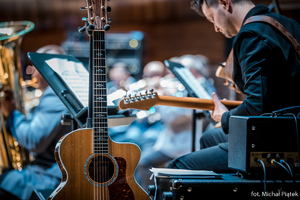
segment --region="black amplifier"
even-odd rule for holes
[[[284,161],[284,165],[288,168],[287,164],[294,170],[299,171],[300,167],[299,165],[298,148],[299,140],[298,136],[299,130],[297,123],[300,125],[300,119],[296,120],[293,116],[280,116],[276,117],[262,116],[231,116],[229,123],[229,138],[228,161],[228,166],[231,168],[236,169],[242,172],[251,173],[261,172],[262,164],[256,160],[258,159],[264,162],[267,171],[280,172],[285,173],[281,166],[276,162]]]

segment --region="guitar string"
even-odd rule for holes
[[[93,134],[94,144],[93,148],[94,158],[94,180],[96,184],[96,179],[98,171],[97,170],[97,164],[96,150],[97,142],[96,127],[95,110],[96,112],[95,106],[96,102],[95,95],[95,88],[94,83],[96,75],[95,66],[96,66],[95,51],[95,39],[96,41],[95,35],[95,31],[92,33],[94,34],[93,37],[94,41],[93,42],[93,48],[90,48],[95,52],[91,52],[93,53],[93,68],[94,72],[93,79],[94,79],[93,84],[94,89],[93,90],[93,98],[94,102],[93,107],[94,105],[93,111],[94,109],[93,118],[93,125],[94,129]],[[95,195],[96,195],[94,199],[98,199],[98,189],[95,183],[94,188]]]
[[[94,91],[93,89],[94,95],[93,93],[94,105],[94,110],[93,116],[94,126],[93,124],[94,130],[94,180],[96,184],[97,182],[98,171],[97,160],[97,154],[96,149],[97,143],[96,126],[96,117],[95,119],[96,108],[95,89],[96,89],[94,85],[92,86],[94,86]],[[94,78],[93,84],[94,84],[94,81],[97,81],[95,78],[97,74],[96,73],[95,67],[96,65],[96,61],[95,57],[97,54],[95,56],[95,52],[96,36],[95,31],[93,31],[94,34],[93,39],[94,39],[93,43],[94,47],[92,48],[93,52],[93,59],[94,61],[93,66],[94,74],[93,78]],[[98,199],[98,189],[95,183],[94,187],[96,194],[96,199]]]
[[[100,182],[101,178],[99,180],[99,178],[101,175],[102,170],[100,167],[100,173],[99,170],[100,165],[99,167],[100,162],[99,159],[99,155],[98,148],[100,143],[100,139],[99,130],[100,128],[98,124],[97,112],[98,106],[97,98],[98,96],[97,88],[98,87],[94,86],[95,88],[94,93],[95,105],[95,111],[94,115],[96,130],[95,128],[95,132],[97,140],[96,140],[97,142],[95,148],[95,156],[96,170],[96,174],[95,178],[98,183]],[[96,31],[94,35],[94,43],[95,47],[94,49],[95,59],[96,57],[94,64],[95,64],[94,67],[95,73],[94,71],[96,81],[97,81],[96,83],[98,83],[98,80],[99,75],[97,73],[98,59],[98,37],[98,31]],[[97,191],[97,194],[101,196],[102,194],[102,188],[96,187]],[[99,198],[102,199],[104,198]],[[97,123],[97,127],[96,125]]]
[[[99,175],[99,166],[97,165],[98,161],[98,155],[97,157],[98,152],[96,150],[96,146],[100,144],[98,144],[97,143],[99,143],[99,137],[96,132],[96,128],[95,130],[95,138],[96,142],[97,142],[95,147],[94,151],[95,151],[95,167],[96,172],[95,176],[95,180],[97,183],[96,179]],[[94,60],[94,78],[96,82],[97,80],[97,74],[96,67],[95,67],[97,64],[96,60],[97,52],[97,43],[96,39],[97,33],[98,32],[94,31],[94,49],[93,47],[94,53],[93,51],[95,59]],[[95,89],[94,90],[94,97],[93,97],[95,102],[94,107],[94,113],[95,125],[93,126],[96,126],[96,94],[96,88],[94,84]],[[97,200],[99,193],[98,192],[99,188],[97,187],[96,186],[97,192]],[[101,195],[101,192],[100,193]]]
[[[104,125],[106,125],[102,123],[104,119],[102,112],[104,112],[106,107],[105,102],[103,96],[104,89],[106,89],[106,87],[102,87],[98,92],[100,100],[100,112],[98,116],[99,116],[100,134],[103,139],[103,141],[101,141],[101,150],[100,148],[101,156],[101,163],[100,167],[101,167],[100,179],[104,184],[107,179],[107,166],[106,158],[104,155],[105,151],[106,139],[105,130],[106,132]],[[98,64],[97,65],[99,70],[98,72],[102,75],[99,76],[101,85],[106,85],[105,80],[105,70],[103,70],[105,65],[105,52],[104,54],[102,53],[105,49],[104,31],[99,31],[98,38],[98,43],[99,47],[97,48],[100,59],[97,60]],[[108,196],[106,188],[105,187],[101,187],[103,188],[102,195],[103,193],[103,199]]]
[[[102,89],[100,90],[101,96],[103,101],[102,103],[103,111],[105,111],[104,115],[101,114],[100,116],[102,116],[101,121],[102,123],[101,124],[103,129],[103,133],[105,140],[105,142],[103,148],[102,148],[104,152],[108,154],[108,147],[106,147],[108,144],[108,131],[106,125],[107,127],[107,98],[105,94],[106,94],[106,73],[105,66],[106,68],[105,45],[105,35],[104,31],[99,32],[101,33],[101,36],[100,41],[101,39],[101,44],[103,44],[103,48],[101,45],[101,50],[100,55],[103,56],[100,60],[101,62],[101,69],[103,69],[102,75],[101,78],[103,82],[103,85],[105,85],[104,89]],[[104,161],[105,165],[104,167],[105,171],[105,175],[104,179],[106,182],[110,178],[109,175],[109,161],[106,157],[102,157],[106,159]],[[108,197],[108,190],[105,190],[105,196]],[[103,55],[102,53],[103,51]]]
[[[103,178],[105,177],[102,177],[104,172],[103,169],[104,171],[103,163],[104,163],[103,148],[104,139],[102,131],[102,127],[100,121],[101,123],[101,117],[100,119],[101,114],[99,112],[99,119],[98,117],[99,123],[99,128],[100,126],[99,134],[102,139],[101,140],[101,148],[99,152],[98,153],[102,152],[101,153],[101,157],[100,168],[101,172],[99,176],[101,181],[102,184],[104,180]],[[100,57],[101,58],[97,60],[97,64],[99,70],[100,69],[102,65],[101,60],[102,60],[102,56],[101,51],[103,47],[102,48],[101,37],[101,31],[98,31],[99,34],[97,34],[97,44],[99,45],[97,48],[97,52]],[[100,108],[100,112],[102,111],[103,105],[102,99],[99,93],[98,93],[100,91],[97,91],[97,95],[99,94],[100,104],[99,103]],[[101,187],[102,191],[101,190],[103,199],[105,199],[105,191],[104,187]],[[97,72],[99,72],[98,77],[101,84],[102,84],[102,73],[100,76],[100,71]]]
[[[109,158],[106,158],[105,154],[109,152],[108,145],[108,130],[106,126],[100,126],[103,125],[107,125],[107,105],[104,103],[107,102],[103,96],[106,96],[106,87],[103,87],[106,83],[105,56],[105,40],[104,36],[105,36],[103,31],[98,31],[96,35],[94,30],[94,55],[97,57],[94,60],[94,74],[96,74],[94,78],[98,86],[98,83],[102,85],[101,89],[97,89],[96,84],[93,86],[95,87],[94,91],[95,101],[98,103],[94,105],[97,109],[95,109],[94,118],[94,123],[98,125],[98,129],[94,133],[94,138],[98,143],[94,148],[95,157],[94,158],[94,171],[96,168],[96,173],[94,172],[94,180],[96,176],[100,182],[100,186],[101,186],[102,182],[100,181],[107,181],[109,177],[109,162]],[[109,195],[109,191],[104,188],[105,187],[96,187],[96,198],[100,195],[103,199]],[[99,161],[99,155],[102,158]],[[102,71],[102,74],[98,73]],[[98,171],[100,167],[100,172]]]
[[[104,46],[102,46],[103,42],[103,40],[104,34],[101,30],[99,37],[100,35],[99,41],[100,39],[100,53],[101,59],[98,61],[100,61],[99,65],[102,70],[103,64],[102,59],[105,59],[105,57],[102,57],[102,52],[104,48]],[[103,110],[105,109],[105,104],[102,93],[103,92],[102,89],[100,90],[101,102],[102,100],[104,101],[100,103]],[[105,138],[103,135],[105,135],[104,132],[104,124],[100,123],[101,125],[101,134],[105,141]],[[105,85],[104,78],[104,70],[101,74],[100,78],[103,83],[103,85]],[[107,143],[105,142],[102,145],[101,152],[102,150],[102,155],[105,151],[105,146],[103,146]],[[107,169],[105,165],[102,169],[103,171],[104,169],[104,173],[107,172]],[[106,159],[103,155],[102,157],[104,164],[106,164]],[[104,190],[104,197],[107,197],[107,190]],[[102,122],[102,114],[100,114],[100,122]],[[103,182],[107,180],[106,177],[106,175],[104,175],[104,177]],[[101,174],[102,176],[103,174],[103,173]],[[105,86],[104,88],[106,88]],[[104,186],[103,188],[105,188]],[[101,70],[100,71],[101,73]]]
[[[103,31],[101,32],[102,38],[101,38],[103,45],[103,49],[102,47],[103,55],[103,67],[102,65],[103,71],[102,75],[103,77],[103,82],[105,85],[105,90],[101,90],[101,91],[103,94],[107,94],[106,89],[107,89],[106,86],[106,64],[105,43],[105,32]],[[108,145],[108,134],[107,119],[107,96],[105,95],[101,95],[103,96],[105,113],[103,117],[103,122],[104,120],[103,127],[103,131],[105,134],[106,139],[106,143],[104,148],[107,154],[109,153],[108,150],[108,146],[106,148],[106,145]],[[106,166],[105,167],[106,171],[105,176],[106,174],[105,180],[107,180],[110,178],[109,175],[110,170],[109,165],[109,159],[108,162],[105,162]],[[108,190],[105,190],[107,196],[109,195],[108,192]],[[101,54],[102,56],[102,53]]]
[[[96,41],[97,49],[96,47],[97,55],[98,56],[100,56],[100,60],[97,56],[96,62],[98,64],[96,65],[98,69],[101,64],[98,62],[102,60],[101,53],[98,51],[102,49],[101,45],[101,42],[99,37],[100,33],[100,31],[97,31],[97,43]],[[100,121],[100,114],[98,113],[97,124],[98,122],[98,128],[99,128],[97,133],[99,138],[101,138],[101,140],[97,141],[101,144],[101,148],[97,150],[98,156],[100,152],[101,153],[103,153],[101,151],[103,144],[101,130],[101,125],[98,121]],[[100,174],[98,174],[98,178],[101,185],[103,178],[102,179],[103,170],[102,166],[103,160],[103,156],[100,154],[101,160],[100,162],[98,159],[98,170],[100,167]],[[97,109],[101,109],[98,111],[101,111],[102,104],[101,99],[98,92],[99,92],[99,89],[96,90],[97,96],[100,100],[100,104],[98,103],[97,107]],[[101,193],[100,194],[102,198],[100,199],[105,199],[105,190],[100,186]],[[99,73],[99,71],[97,71],[97,81],[101,81],[101,76]],[[99,160],[99,156],[97,157]],[[99,106],[101,107],[99,108],[98,108]],[[98,146],[100,146],[99,143]]]

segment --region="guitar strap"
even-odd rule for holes
[[[290,42],[298,55],[298,56],[300,60],[300,46],[296,39],[287,31],[285,27],[276,20],[273,18],[268,16],[262,15],[256,15],[258,16],[253,16],[249,18],[245,21],[244,25],[249,23],[258,22],[262,22],[267,23],[278,29]],[[222,70],[218,69],[216,73],[216,74],[218,77],[225,78],[233,83],[234,83],[232,76],[233,72],[233,49],[232,49],[226,61],[226,63],[225,67],[221,67],[223,68]]]
[[[249,23],[256,22],[264,22],[269,24],[276,28],[290,41],[297,53],[299,58],[300,58],[300,46],[296,39],[287,31],[285,27],[276,20],[273,18],[268,16],[262,15],[256,15],[258,16],[253,16],[249,18],[245,21],[244,25]]]

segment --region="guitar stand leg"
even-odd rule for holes
[[[201,112],[197,113],[195,109],[193,109],[192,120],[192,151],[193,153],[196,149],[196,140],[197,132],[196,134],[197,130],[197,120],[204,118],[205,118],[205,116],[203,112]]]
[[[61,124],[64,125],[70,125],[71,127],[71,131],[73,131],[77,129],[78,127],[78,125],[76,121],[72,116],[71,114],[63,114],[61,117]]]

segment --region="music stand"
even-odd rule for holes
[[[86,127],[86,123],[88,115],[88,103],[89,81],[89,72],[79,60],[73,56],[69,55],[46,54],[42,53],[30,52],[28,54],[28,58],[48,83],[67,108],[80,127]],[[108,126],[126,125],[132,122],[136,117],[132,115],[127,116],[119,114],[117,110],[118,106],[108,106]],[[121,120],[119,119],[125,117]]]
[[[212,99],[211,95],[202,87],[195,77],[190,71],[190,70],[179,63],[170,61],[169,60],[165,60],[164,62],[166,66],[166,68],[167,66],[182,84],[183,84],[187,91],[190,97],[195,97],[205,99]],[[193,110],[193,114],[192,129],[193,137],[192,152],[195,151],[196,133],[196,120],[197,118],[206,117],[210,117],[210,115],[209,111],[203,111],[200,113],[196,113],[196,110]]]

